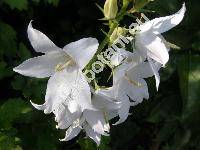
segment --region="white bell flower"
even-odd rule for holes
[[[64,139],[61,139],[61,141],[66,141],[70,140],[79,134],[82,128],[85,131],[87,136],[88,136],[96,142],[98,146],[100,144],[101,136],[102,135],[103,135],[107,136],[110,128],[109,125],[108,121],[112,118],[113,118],[110,114],[114,111],[116,111],[120,107],[119,103],[108,100],[110,99],[105,99],[104,97],[97,95],[94,93],[92,97],[92,103],[98,111],[90,110],[86,110],[81,114],[83,115],[79,115],[79,118],[74,119],[73,123],[68,128]],[[61,118],[63,119],[67,119],[67,117],[65,118]],[[62,121],[65,122],[67,121]],[[67,127],[66,125],[65,128]]]
[[[55,115],[55,119],[58,123],[57,128],[64,129],[69,128],[67,133],[72,132],[73,131],[73,136],[67,138],[69,139],[73,137],[78,133],[81,124],[86,120],[90,125],[92,130],[100,134],[104,134],[103,128],[99,127],[93,119],[94,115],[98,124],[98,120],[103,120],[101,116],[97,113],[98,111],[92,103],[91,98],[91,93],[89,85],[83,73],[82,74],[82,69],[86,66],[95,53],[98,47],[98,41],[93,38],[84,38],[75,42],[73,42],[67,45],[62,49],[57,47],[46,35],[39,31],[33,28],[30,21],[28,28],[28,36],[31,43],[36,52],[44,53],[44,55],[28,59],[18,66],[13,69],[14,71],[26,76],[41,78],[50,77],[48,82],[47,87],[45,98],[45,103],[41,105],[35,104],[31,102],[34,107],[39,110],[43,110],[47,114],[53,112]],[[86,111],[93,111],[93,117]],[[74,129],[71,132],[71,128]]]
[[[48,37],[41,32],[33,28],[31,22],[28,27],[28,36],[31,43],[36,52],[44,53],[44,55],[28,59],[18,66],[13,69],[14,71],[26,76],[41,78],[50,77],[49,81],[48,81],[45,99],[45,103],[42,105],[33,105],[38,109],[44,110],[45,113],[50,113],[55,110],[63,103],[69,107],[69,110],[73,112],[75,108],[70,104],[72,100],[75,100],[78,104],[81,110],[88,109],[94,109],[91,103],[91,95],[90,88],[81,70],[86,66],[95,53],[98,47],[98,41],[93,38],[84,38],[75,42],[73,42],[67,45],[62,49],[57,47]]]
[[[142,58],[139,56],[137,52],[132,53],[124,50],[120,49],[118,53],[111,61],[113,61],[113,64],[118,64],[120,65],[116,67],[113,72],[113,86],[109,88],[105,89],[101,89],[97,91],[97,93],[104,96],[114,100],[120,102],[120,108],[118,109],[119,121],[115,123],[115,125],[124,122],[127,118],[129,114],[129,112],[130,106],[134,106],[143,101],[143,99],[148,99],[149,97],[148,89],[147,84],[144,78],[152,77],[154,75],[148,62],[143,62]]]
[[[179,24],[182,20],[186,11],[185,2],[182,7],[178,12],[174,14],[169,16],[156,18],[152,20],[148,21],[141,25],[136,27],[137,32],[133,32],[136,30],[129,31],[133,34],[137,34],[135,36],[135,47],[140,53],[144,58],[147,58],[153,71],[154,71],[156,82],[156,86],[158,90],[158,88],[160,80],[157,72],[156,71],[156,66],[154,66],[154,60],[164,66],[168,62],[169,58],[169,53],[168,55],[169,47],[166,46],[166,42],[162,36],[161,33],[163,33],[169,30]]]

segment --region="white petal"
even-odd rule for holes
[[[120,108],[120,102],[116,102],[112,101],[113,100],[108,97],[95,94],[94,94],[92,98],[92,102],[95,107],[101,110],[103,109],[104,110],[116,110]]]
[[[97,50],[99,44],[98,43],[97,39],[93,38],[84,38],[82,39],[81,39],[75,42],[73,42],[67,45],[63,48],[66,53],[72,57],[74,61],[78,64],[79,68],[82,69],[87,65],[94,55]]]
[[[74,96],[77,102],[82,109],[83,112],[85,109],[92,110],[96,110],[96,108],[92,105],[91,98],[91,94],[89,85],[85,77],[81,71],[79,70],[77,73],[75,83],[75,87],[73,87],[77,90],[74,90]]]
[[[157,66],[155,65],[151,59],[148,59],[148,61],[151,67],[155,77],[156,83],[156,85],[157,91],[160,83],[160,76],[159,75]]]
[[[25,61],[21,64],[13,69],[14,71],[26,76],[34,77],[39,78],[43,78],[51,76],[55,71],[55,68],[57,64],[62,63],[66,61],[66,57],[62,54],[64,53],[54,52],[56,53],[50,53],[40,56],[32,58],[31,58]]]
[[[33,106],[37,109],[40,110],[44,110],[46,106],[45,107],[45,103],[41,105],[36,104],[31,101],[30,101]]]
[[[60,104],[63,104],[68,107],[71,112],[75,112],[78,107],[77,106],[72,108],[72,106],[74,106],[75,102],[77,103],[82,111],[85,109],[92,109],[96,110],[93,106],[91,102],[91,94],[89,86],[86,80],[80,71],[75,68],[68,68],[56,73],[50,78],[48,82],[46,94],[45,99],[51,108],[50,110],[52,111],[57,108]]]
[[[105,89],[102,89],[95,91],[95,93],[105,98],[106,99],[112,99],[112,100],[116,98],[115,95],[116,87],[113,86]]]
[[[133,80],[139,84],[139,85],[134,84],[129,82],[130,81],[125,80],[127,81],[123,81],[122,85],[121,83],[121,88],[120,90],[126,91],[126,94],[134,101],[138,103],[142,102],[142,101],[144,98],[147,99],[149,98],[149,96],[147,84],[145,80],[141,78],[132,78],[134,79],[129,78],[133,81]],[[120,93],[122,93],[121,91]]]
[[[111,57],[111,65],[116,66],[120,65],[125,58],[129,58],[128,57],[131,53],[123,49],[118,49],[117,52],[113,53],[115,54]]]
[[[68,70],[62,70],[64,71],[57,72],[52,76],[51,77],[48,82],[47,87],[45,98],[45,100],[49,108],[49,113],[57,109],[58,106],[62,104],[67,105],[70,100],[70,95],[72,87],[76,78],[76,71],[68,72],[66,71]]]
[[[37,30],[32,27],[32,21],[31,21],[28,26],[27,33],[28,33],[28,37],[31,43],[31,44],[37,53],[38,52],[47,53],[49,52],[56,51],[60,51],[63,49],[58,48],[46,35],[41,32]]]
[[[140,26],[140,30],[143,32],[145,32],[149,30],[150,28],[155,34],[159,34],[167,31],[179,24],[182,20],[184,16],[186,10],[185,3],[182,6],[182,7],[178,12],[174,14],[169,16],[156,18]]]
[[[132,64],[129,64],[124,63],[122,64],[116,68],[115,69],[113,73],[113,85],[117,85],[119,83],[117,82],[121,82],[119,81],[124,77],[127,70],[129,70],[130,66],[131,65],[132,67]]]
[[[77,108],[76,112],[72,113],[71,113],[65,105],[59,105],[59,107],[55,110],[53,112],[55,115],[55,121],[59,124],[55,127],[61,129],[65,129],[69,127],[76,123],[76,128],[77,127],[79,126],[79,119],[81,116],[82,113],[79,108],[78,110]],[[75,125],[73,126],[74,127]]]
[[[134,67],[127,71],[128,76],[133,79],[136,78],[148,78],[153,76],[154,74],[150,65],[148,62],[143,62],[138,65]],[[158,69],[160,69],[159,67]]]
[[[68,108],[71,113],[75,113],[79,108],[79,107],[78,103],[74,100],[73,101],[69,101],[68,106]]]
[[[169,58],[168,49],[165,45],[163,40],[158,36],[156,34],[152,33],[142,34],[143,33],[136,35],[136,46],[141,54],[145,57],[149,57],[164,65],[168,62]]]
[[[78,135],[80,133],[81,129],[80,127],[76,127],[76,128],[69,127],[67,131],[66,132],[65,138],[64,139],[60,139],[60,141],[68,141],[72,139]]]
[[[129,98],[126,96],[124,96],[120,98],[121,106],[121,107],[118,112],[119,114],[120,119],[113,125],[117,125],[125,121],[127,118],[129,114],[130,104]]]
[[[86,132],[86,133],[91,139],[95,141],[98,146],[100,143],[101,138],[101,134],[98,133],[93,130],[89,125],[85,124],[83,127]]]
[[[83,112],[83,115],[86,120],[90,126],[91,126],[94,131],[100,134],[105,135],[109,135],[104,132],[104,127],[106,124],[103,113],[99,111],[95,111],[87,110]]]
[[[118,116],[118,111],[116,110],[111,110],[113,111],[108,111],[106,115],[107,119],[110,120]]]

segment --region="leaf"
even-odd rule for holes
[[[4,55],[9,56],[7,57],[15,56],[17,52],[16,36],[16,32],[15,31],[10,25],[0,22],[0,56],[2,57]]]
[[[166,119],[169,120],[173,120],[179,118],[181,114],[182,109],[181,100],[179,96],[180,95],[173,95],[166,97],[162,99],[158,99],[157,104],[153,109],[148,117],[147,121],[154,123],[157,123],[162,121]]]
[[[1,105],[0,110],[0,122],[4,127],[9,128],[11,126],[11,122],[15,121],[15,120],[21,116],[23,116],[23,115],[28,113],[31,112],[32,108],[26,103],[22,100],[18,98],[14,99],[10,99],[6,101],[6,102]]]
[[[38,136],[37,143],[38,150],[56,150],[55,139],[51,132],[52,132],[52,131],[48,129],[44,129],[44,130],[40,136]]]
[[[3,2],[10,6],[11,9],[15,9],[15,8],[19,10],[26,10],[28,6],[28,4],[27,0],[3,0]]]
[[[12,76],[13,74],[12,68],[8,67],[6,63],[4,61],[0,61],[0,79],[4,79],[3,78]]]
[[[187,55],[182,57],[182,58],[179,64],[179,71],[180,83],[180,87],[182,95],[182,97],[184,100],[184,115],[185,117],[189,115],[191,113],[196,111],[194,108],[200,109],[195,106],[200,106],[200,99],[199,101],[200,93],[199,91],[200,87],[200,56],[196,55],[189,54]]]
[[[13,149],[18,150],[22,150],[19,145],[18,146],[15,140],[16,138],[12,136],[6,135],[5,133],[1,133],[0,131],[0,146],[1,150],[11,150],[11,149],[15,150]]]
[[[192,44],[192,48],[198,51],[200,51],[200,41],[196,41]]]
[[[12,82],[11,80],[11,84],[13,88],[13,89],[18,90],[23,90],[25,88],[26,82],[25,78],[22,78],[21,75],[16,75],[13,80]]]
[[[79,139],[78,142],[81,148],[81,150],[96,150],[97,148],[96,144],[93,142],[95,141],[93,141],[89,138],[81,138],[83,139]]]
[[[34,99],[43,99],[45,93],[46,85],[47,81],[44,79],[35,79],[31,78],[31,79],[27,77],[22,77],[21,75],[17,75],[13,78],[15,79],[11,82],[13,88],[16,90],[21,91],[23,95],[25,98]]]
[[[178,129],[174,137],[174,143],[172,144],[174,148],[175,147],[174,149],[183,149],[184,146],[189,142],[191,135],[191,134],[190,130],[183,129],[179,128],[181,129]]]
[[[25,60],[31,57],[31,53],[30,52],[23,43],[20,43],[19,45],[19,49],[18,54],[21,59],[21,60]]]
[[[156,140],[160,142],[167,141],[168,141],[169,138],[175,133],[178,126],[178,125],[177,121],[172,121],[174,122],[168,122],[164,124],[164,125],[159,131],[157,135]]]
[[[109,136],[101,136],[101,142],[98,148],[101,150],[111,150],[110,145],[109,147],[110,141],[111,140]]]
[[[46,2],[55,6],[57,6],[59,2],[59,0],[45,0]]]
[[[146,5],[151,1],[149,0],[135,0],[134,7],[131,11],[131,13],[134,13],[135,11],[138,12]]]

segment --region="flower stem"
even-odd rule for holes
[[[97,50],[97,51],[93,57],[87,65],[85,69],[87,70],[91,69],[91,66],[94,61],[96,61],[97,57],[97,55],[101,53],[102,51],[106,46],[109,42],[109,39],[112,34],[114,30],[118,25],[118,22],[121,21],[126,13],[126,10],[130,2],[129,0],[123,0],[123,5],[115,20],[110,23],[110,29],[107,35],[103,41],[102,41]]]

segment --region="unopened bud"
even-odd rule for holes
[[[117,0],[106,0],[105,4],[104,5],[104,14],[105,18],[109,20],[110,19],[114,19],[116,17],[118,10]]]
[[[122,27],[118,27],[116,28],[115,28],[111,36],[110,37],[110,42],[111,44],[115,42],[120,36],[125,35],[127,31],[126,30],[126,29]]]

